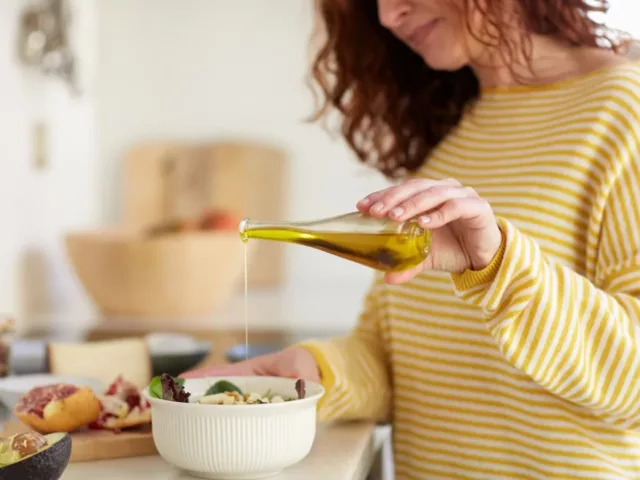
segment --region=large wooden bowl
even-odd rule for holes
[[[146,238],[137,233],[123,230],[113,229],[69,233],[65,239],[67,253],[76,274],[87,293],[104,316],[126,318],[170,318],[201,317],[210,314],[236,291],[243,278],[245,247],[236,232],[213,231],[172,234],[154,238]],[[249,256],[252,249],[250,241],[247,245]]]

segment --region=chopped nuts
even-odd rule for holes
[[[223,404],[224,402],[227,398],[233,398],[228,396],[226,393],[219,393],[215,394],[202,397],[199,401],[199,403],[206,404]]]
[[[295,384],[295,389],[298,397],[293,397],[273,394],[270,389],[262,395],[258,393],[254,392],[243,393],[239,388],[229,381],[223,380],[218,381],[207,389],[203,397],[197,403],[213,405],[249,405],[287,402],[299,399],[304,398],[305,394],[305,383],[303,379],[298,379]]]
[[[293,399],[286,399],[279,395],[272,396],[271,398],[259,394],[254,392],[241,395],[236,392],[224,392],[203,396],[197,403],[213,405],[247,405],[256,404],[279,403],[285,402]]]
[[[264,399],[259,394],[255,393],[251,393],[247,395],[245,395],[246,399],[246,402],[252,404],[257,403],[258,401],[267,401],[268,403],[268,400],[265,396]]]

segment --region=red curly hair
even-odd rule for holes
[[[453,72],[432,70],[421,58],[381,25],[378,17],[377,2],[373,0],[319,0],[318,8],[325,38],[312,63],[311,76],[323,97],[317,110],[311,118],[315,120],[325,117],[333,108],[341,114],[341,133],[360,161],[373,166],[388,177],[396,177],[418,170],[433,149],[459,122],[465,110],[479,95],[479,82],[469,66]],[[510,0],[488,0],[483,8],[477,0],[468,0],[484,15],[486,32],[470,32],[477,38],[489,39],[491,45],[502,45],[505,59],[514,57],[514,49],[520,49],[524,58],[529,59],[529,34],[554,36],[574,46],[597,47],[618,51],[624,44],[613,32],[590,17],[594,13],[605,13],[608,9],[607,0],[517,0],[521,11],[518,42],[513,39],[514,24],[500,18]]]

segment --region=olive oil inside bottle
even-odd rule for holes
[[[431,232],[423,229],[415,222],[410,221],[400,224],[378,219],[368,219],[359,214],[348,214],[343,216],[306,224],[297,223],[267,224],[250,223],[241,225],[241,238],[245,242],[251,239],[271,240],[307,246],[360,264],[378,270],[392,272],[405,270],[416,266],[425,260],[430,251],[431,241]]]

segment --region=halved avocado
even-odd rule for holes
[[[11,442],[5,440],[0,447],[0,480],[59,480],[68,465],[71,454],[71,436],[65,432],[43,435],[47,443],[34,453],[22,457],[15,448],[11,448]],[[15,436],[8,439],[12,440]]]

